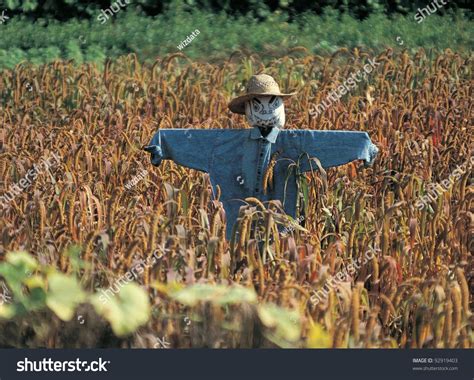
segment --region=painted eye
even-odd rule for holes
[[[262,104],[257,98],[254,98],[252,102],[253,108],[253,109],[255,112],[259,112],[261,109],[263,105]]]
[[[269,102],[269,104],[273,104],[277,98],[276,96],[272,96]]]

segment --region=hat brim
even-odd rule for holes
[[[241,114],[245,114],[245,102],[252,98],[256,96],[278,96],[284,98],[288,98],[297,94],[295,92],[287,94],[281,93],[270,92],[268,93],[255,93],[245,94],[235,98],[231,100],[231,101],[228,105],[229,110],[234,113]]]

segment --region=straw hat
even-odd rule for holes
[[[274,78],[266,74],[260,74],[258,75],[253,75],[249,80],[246,87],[246,92],[242,95],[235,98],[229,103],[228,107],[232,112],[240,114],[245,114],[245,102],[255,96],[269,96],[273,95],[278,96],[285,98],[292,96],[296,94],[296,92],[291,93],[287,94],[281,93],[278,85]]]

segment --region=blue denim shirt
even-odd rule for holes
[[[225,129],[197,130],[183,129],[161,129],[153,137],[147,150],[151,153],[151,163],[157,167],[163,159],[170,159],[182,166],[209,173],[211,183],[215,192],[217,184],[221,189],[221,200],[225,209],[227,222],[226,235],[229,239],[241,206],[245,204],[244,199],[248,197],[254,197],[264,202],[270,200],[280,200],[287,214],[295,218],[296,211],[297,189],[295,171],[288,172],[289,165],[300,160],[300,172],[317,170],[317,166],[308,157],[316,157],[324,168],[342,165],[355,160],[363,160],[370,165],[378,151],[366,132],[298,130],[280,130],[276,127],[264,138],[258,128],[229,130]],[[278,151],[273,173],[273,186],[263,193],[263,179],[270,160]]]

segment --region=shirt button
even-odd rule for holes
[[[259,190],[258,188],[254,190],[256,191],[254,192],[257,192],[258,194]]]
[[[263,153],[262,154],[261,152],[260,157],[263,157]]]

